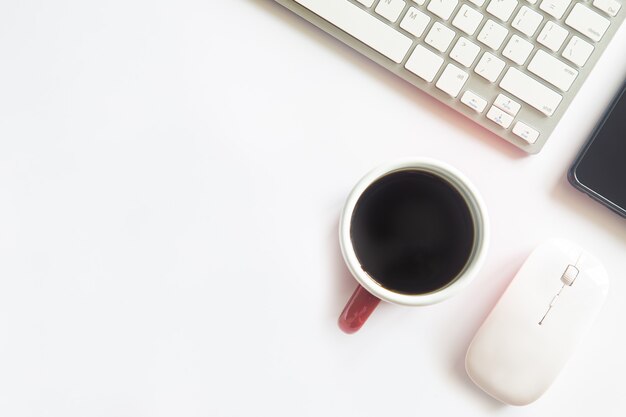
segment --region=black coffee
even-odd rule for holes
[[[395,292],[410,294],[425,294],[444,287],[455,279],[465,266],[472,251],[475,232],[469,207],[459,192],[446,181],[435,175],[421,171],[400,171],[387,175],[370,185],[357,201],[351,224],[351,238],[356,255],[364,271],[382,286]]]

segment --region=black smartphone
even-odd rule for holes
[[[578,156],[568,174],[569,181],[575,187],[624,217],[626,217],[626,83],[621,91],[613,101],[608,111],[595,129],[591,137]]]

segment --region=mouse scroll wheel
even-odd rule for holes
[[[574,283],[579,273],[579,269],[572,265],[568,265],[566,269],[561,278],[561,281],[566,285],[570,286]]]

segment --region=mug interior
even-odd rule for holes
[[[429,159],[414,159],[394,163],[380,167],[372,171],[359,181],[348,197],[342,213],[340,224],[340,240],[343,256],[350,270],[359,283],[370,292],[383,300],[398,304],[409,305],[424,305],[439,302],[455,294],[467,285],[473,278],[483,262],[487,244],[488,227],[484,205],[476,189],[459,171],[441,162]],[[471,218],[474,231],[473,242],[469,256],[464,266],[457,275],[446,284],[431,292],[416,294],[401,293],[385,287],[364,270],[355,252],[351,235],[352,218],[357,204],[363,193],[376,181],[388,175],[403,171],[416,171],[428,173],[442,179],[457,191],[466,203]]]

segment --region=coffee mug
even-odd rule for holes
[[[426,157],[397,161],[374,169],[359,181],[349,195],[342,212],[339,229],[341,250],[346,264],[359,285],[345,307],[339,319],[339,326],[346,334],[358,331],[381,300],[407,306],[422,306],[440,302],[456,294],[473,280],[483,263],[488,248],[489,226],[484,203],[477,190],[463,174],[449,165]]]

